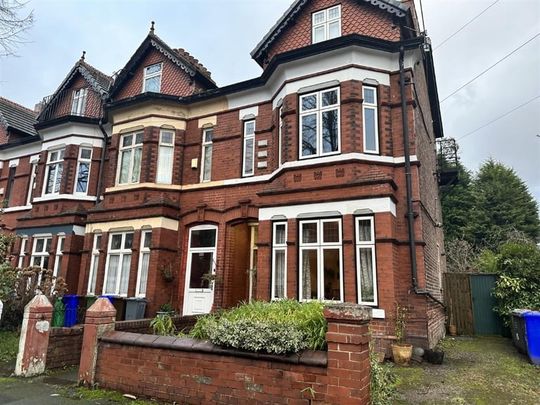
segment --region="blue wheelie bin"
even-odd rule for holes
[[[540,311],[528,311],[522,314],[525,321],[526,336],[527,350],[529,357],[532,363],[536,365],[540,365]]]
[[[65,312],[64,327],[71,327],[77,324],[77,316],[79,296],[75,295],[66,295],[62,298],[65,305]]]

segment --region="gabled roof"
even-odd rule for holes
[[[13,129],[32,136],[37,136],[37,133],[34,128],[34,124],[36,120],[37,115],[34,111],[0,96],[0,125],[3,125],[7,129]]]
[[[84,58],[85,52],[83,52],[83,56],[78,60],[57,89],[48,99],[44,107],[38,117],[38,121],[45,116],[48,109],[55,104],[56,100],[59,96],[67,87],[79,72],[81,75],[93,90],[100,95],[100,97],[104,100],[108,97],[108,93],[113,81],[111,77],[100,71],[86,62]]]
[[[153,48],[160,52],[167,58],[190,76],[198,79],[204,83],[210,88],[217,88],[216,84],[211,77],[211,73],[195,58],[185,50],[181,48],[175,49],[170,47],[160,38],[155,34],[152,28],[147,36],[119,74],[115,81],[110,93],[111,97],[118,91],[130,76],[130,72],[136,67],[145,54],[148,49]]]
[[[293,4],[289,7],[276,23],[265,36],[257,45],[251,53],[253,59],[258,60],[261,56],[277,38],[289,25],[311,0],[295,0]],[[409,7],[396,0],[357,0],[358,2],[362,2],[370,4],[399,17],[405,17],[409,11]]]

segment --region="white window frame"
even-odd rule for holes
[[[330,7],[326,9],[317,11],[312,13],[312,44],[319,43],[331,39],[340,37],[342,34],[342,14],[341,5],[335,5],[337,6]],[[330,25],[337,22],[339,25],[339,35],[334,37],[330,38]],[[324,38],[318,41],[315,40],[315,33],[318,28],[324,28]],[[330,14],[330,10],[339,9],[339,16],[331,19],[329,18]],[[323,20],[320,22],[316,22],[316,17],[323,14]]]
[[[73,99],[71,109],[71,115],[84,116],[87,100],[88,88],[81,88],[73,91]]]
[[[116,185],[122,185],[137,184],[140,182],[140,178],[142,166],[142,157],[144,138],[144,133],[139,131],[121,135],[119,142],[119,147],[117,167],[117,174],[116,178],[117,180]],[[120,182],[121,178],[122,164],[122,160],[123,154],[129,150],[131,150],[131,155],[128,170],[128,181],[123,183]],[[134,157],[136,149],[141,149],[141,159],[138,178],[136,181],[133,181],[133,173],[135,160]],[[123,146],[123,139],[128,136],[132,136],[132,143],[128,146]],[[141,137],[141,142],[137,144],[137,137],[139,134]]]
[[[355,218],[355,247],[357,275],[357,299],[359,304],[374,306],[378,306],[378,297],[377,272],[376,255],[375,240],[374,217],[370,216],[360,216]],[[373,266],[372,271],[374,290],[374,301],[367,301],[362,298],[361,293],[361,277],[360,273],[361,269],[360,264],[360,249],[371,249],[372,261]],[[370,241],[360,241],[359,224],[360,221],[366,221],[366,220],[370,221],[371,229],[371,236]]]
[[[126,297],[128,295],[129,287],[129,279],[132,261],[133,259],[133,252],[132,248],[124,248],[127,234],[135,235],[133,231],[127,231],[125,232],[118,232],[110,233],[109,236],[108,247],[106,260],[105,273],[102,289],[103,295],[113,295],[122,297]],[[109,269],[110,259],[114,255],[119,257],[114,293],[106,290],[109,273]],[[130,255],[130,265],[128,271],[127,286],[127,290],[124,294],[120,292],[120,287],[122,276],[122,271],[124,260],[126,255]],[[121,235],[121,245],[120,249],[112,249],[112,240],[115,235]],[[132,243],[133,245],[133,238]]]
[[[65,242],[65,235],[59,235],[57,238],[57,242],[55,256],[55,260],[53,270],[53,277],[57,277],[59,276],[59,272],[61,269],[61,265],[63,254]]]
[[[44,182],[42,195],[56,195],[60,194],[61,185],[63,173],[63,166],[65,150],[66,149],[62,148],[48,151]],[[54,173],[53,184],[53,190],[48,193],[47,190],[48,181],[50,172],[54,166],[56,168]],[[58,182],[58,190],[55,191],[55,186]],[[59,174],[59,168],[61,168],[60,178],[58,181]],[[57,158],[53,160],[53,156],[57,156]]]
[[[22,268],[24,263],[24,259],[26,255],[26,248],[28,241],[28,236],[27,238],[26,236],[21,238],[20,252],[19,253],[17,268]]]
[[[299,95],[299,107],[300,111],[299,122],[299,159],[310,159],[323,156],[335,155],[341,153],[341,137],[340,92],[340,87],[337,87],[306,94]],[[323,122],[322,118],[324,112],[332,111],[333,110],[337,110],[337,151],[323,152],[323,129],[322,131]],[[317,149],[315,154],[307,155],[303,155],[303,145],[302,120],[304,116],[312,115],[315,113],[317,121],[316,134]],[[337,103],[327,106],[322,107],[322,93],[337,91]],[[304,110],[302,101],[303,99],[315,95],[317,98],[316,108],[309,110]]]
[[[30,179],[28,188],[26,202],[26,206],[31,205],[32,201],[33,192],[36,186],[36,182],[37,170],[38,163],[37,162],[33,162],[31,163],[30,174]]]
[[[156,63],[145,67],[144,70],[143,74],[142,93],[143,93],[147,92],[146,88],[146,84],[147,80],[155,77],[159,77],[159,88],[157,92],[157,93],[161,92],[161,87],[163,67],[163,63]],[[160,66],[160,70],[158,72],[152,73],[147,73],[150,68],[158,65]]]
[[[271,297],[272,300],[287,299],[287,245],[288,225],[286,221],[281,221],[279,222],[274,222],[272,229],[272,270]],[[283,298],[278,298],[276,292],[276,287],[275,283],[276,275],[276,252],[284,252],[285,271],[284,274],[284,285]],[[276,228],[279,226],[285,226],[285,241],[282,243],[278,243],[276,240],[276,234],[277,236]]]
[[[318,265],[317,274],[318,281],[317,290],[317,300],[329,302],[344,302],[344,296],[343,261],[343,248],[342,221],[341,217],[324,219],[303,220],[299,221],[299,270],[299,301],[308,301],[313,299],[303,297],[303,292],[302,259],[304,250],[317,250],[317,261]],[[324,249],[334,250],[339,249],[340,271],[340,300],[326,300],[324,297]],[[323,235],[323,223],[338,222],[338,228],[339,242],[324,242]],[[317,224],[317,243],[303,243],[303,224],[313,223]]]
[[[254,176],[255,172],[255,141],[256,123],[256,119],[252,119],[244,121],[243,126],[244,130],[243,139],[243,148],[242,169],[242,176],[247,177]],[[247,144],[249,140],[252,140],[252,155],[251,170],[246,171],[246,160]],[[247,133],[247,129],[249,124],[253,123],[253,133]]]
[[[52,242],[52,236],[37,236],[33,240],[32,252],[30,262],[30,266],[36,266],[45,269],[43,265],[45,258],[49,258],[50,255],[47,249],[47,245],[49,245],[49,249]],[[43,240],[43,250],[38,252],[37,249],[38,240]],[[39,265],[34,265],[34,258],[39,258]],[[48,268],[50,261],[47,266]]]
[[[209,128],[203,129],[202,140],[201,166],[200,182],[207,182],[211,181],[212,175],[212,164],[213,142],[213,136],[214,128]],[[206,161],[206,154],[210,152],[210,161],[209,174],[208,178],[205,178],[205,173],[207,168],[205,163]],[[208,132],[212,134],[210,141],[207,140],[207,136]]]
[[[367,153],[379,154],[379,134],[378,111],[378,102],[377,87],[371,86],[363,86],[363,104],[362,108],[363,114],[363,138],[364,152]],[[375,134],[375,149],[369,149],[365,146],[367,145],[366,139],[366,110],[374,110],[374,122],[375,126],[374,130]],[[373,90],[374,96],[374,103],[370,103],[366,102],[365,93],[366,89]]]
[[[146,297],[147,288],[150,263],[151,248],[152,240],[152,230],[142,230],[140,236],[140,245],[138,267],[136,287],[136,291],[135,295],[142,298]],[[148,254],[148,266],[145,271],[146,271],[146,284],[144,287],[145,292],[141,293],[141,281],[143,269],[144,257]],[[150,241],[149,246],[145,246],[145,238],[149,233]]]
[[[91,164],[93,151],[91,147],[87,147],[81,146],[79,149],[77,168],[74,187],[74,195],[87,195],[90,183]],[[88,164],[88,172],[87,179],[86,190],[82,191],[77,191],[79,175],[81,164]],[[85,159],[82,155],[85,150],[90,152],[90,157]]]
[[[162,129],[159,134],[158,157],[158,163],[156,177],[156,183],[161,184],[172,184],[174,161],[175,130]],[[171,150],[171,154],[170,167],[164,167],[162,152],[165,148]],[[163,140],[164,133],[171,134],[172,138],[170,143]]]
[[[87,290],[87,295],[95,295],[97,287],[97,273],[99,269],[100,251],[102,239],[102,233],[95,233],[93,236],[92,244],[91,259]],[[95,283],[92,282],[95,277]]]
[[[212,275],[216,275],[216,268],[217,258],[216,258],[218,242],[219,230],[217,225],[208,225],[200,225],[192,227],[189,231],[188,248],[188,254],[187,259],[189,264],[186,268],[186,272],[189,272],[188,278],[186,278],[185,293],[189,291],[203,291],[203,288],[190,288],[191,278],[192,263],[191,262],[191,255],[194,253],[212,253]],[[192,232],[200,230],[215,230],[215,243],[213,247],[191,247],[192,237]],[[215,281],[210,281],[208,289],[213,290],[214,288]]]
[[[282,167],[282,146],[283,142],[282,138],[283,134],[283,120],[282,116],[283,110],[283,106],[280,106],[278,110],[278,167]]]

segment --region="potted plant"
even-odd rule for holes
[[[173,282],[176,276],[175,271],[173,267],[173,264],[169,262],[170,263],[164,264],[159,266],[159,270],[165,282]]]
[[[167,315],[171,317],[174,316],[175,311],[174,310],[171,303],[170,302],[168,303],[162,304],[159,308],[159,309],[156,313],[157,316],[163,315]]]
[[[409,344],[405,343],[405,329],[407,320],[408,312],[407,308],[396,304],[396,312],[395,327],[396,343],[392,344],[392,350],[394,362],[399,365],[408,365],[410,360],[412,356],[412,352],[413,346]]]

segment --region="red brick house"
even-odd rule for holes
[[[40,115],[36,127],[42,139],[31,209],[18,217],[15,231],[26,237],[14,249],[26,265],[41,253],[50,268],[63,256],[59,273],[67,278],[73,293],[147,298],[149,316],[168,301],[183,314],[203,313],[251,299],[311,299],[356,302],[373,307],[375,338],[392,339],[395,303],[412,308],[407,338],[423,346],[433,346],[444,333],[441,275],[445,267],[436,170],[435,139],[443,136],[430,40],[418,33],[413,3],[390,0],[296,0],[251,53],[263,70],[261,77],[219,88],[206,68],[185,50],[170,47],[151,30],[114,81],[82,60],[77,63]],[[4,160],[1,182],[7,181]]]

